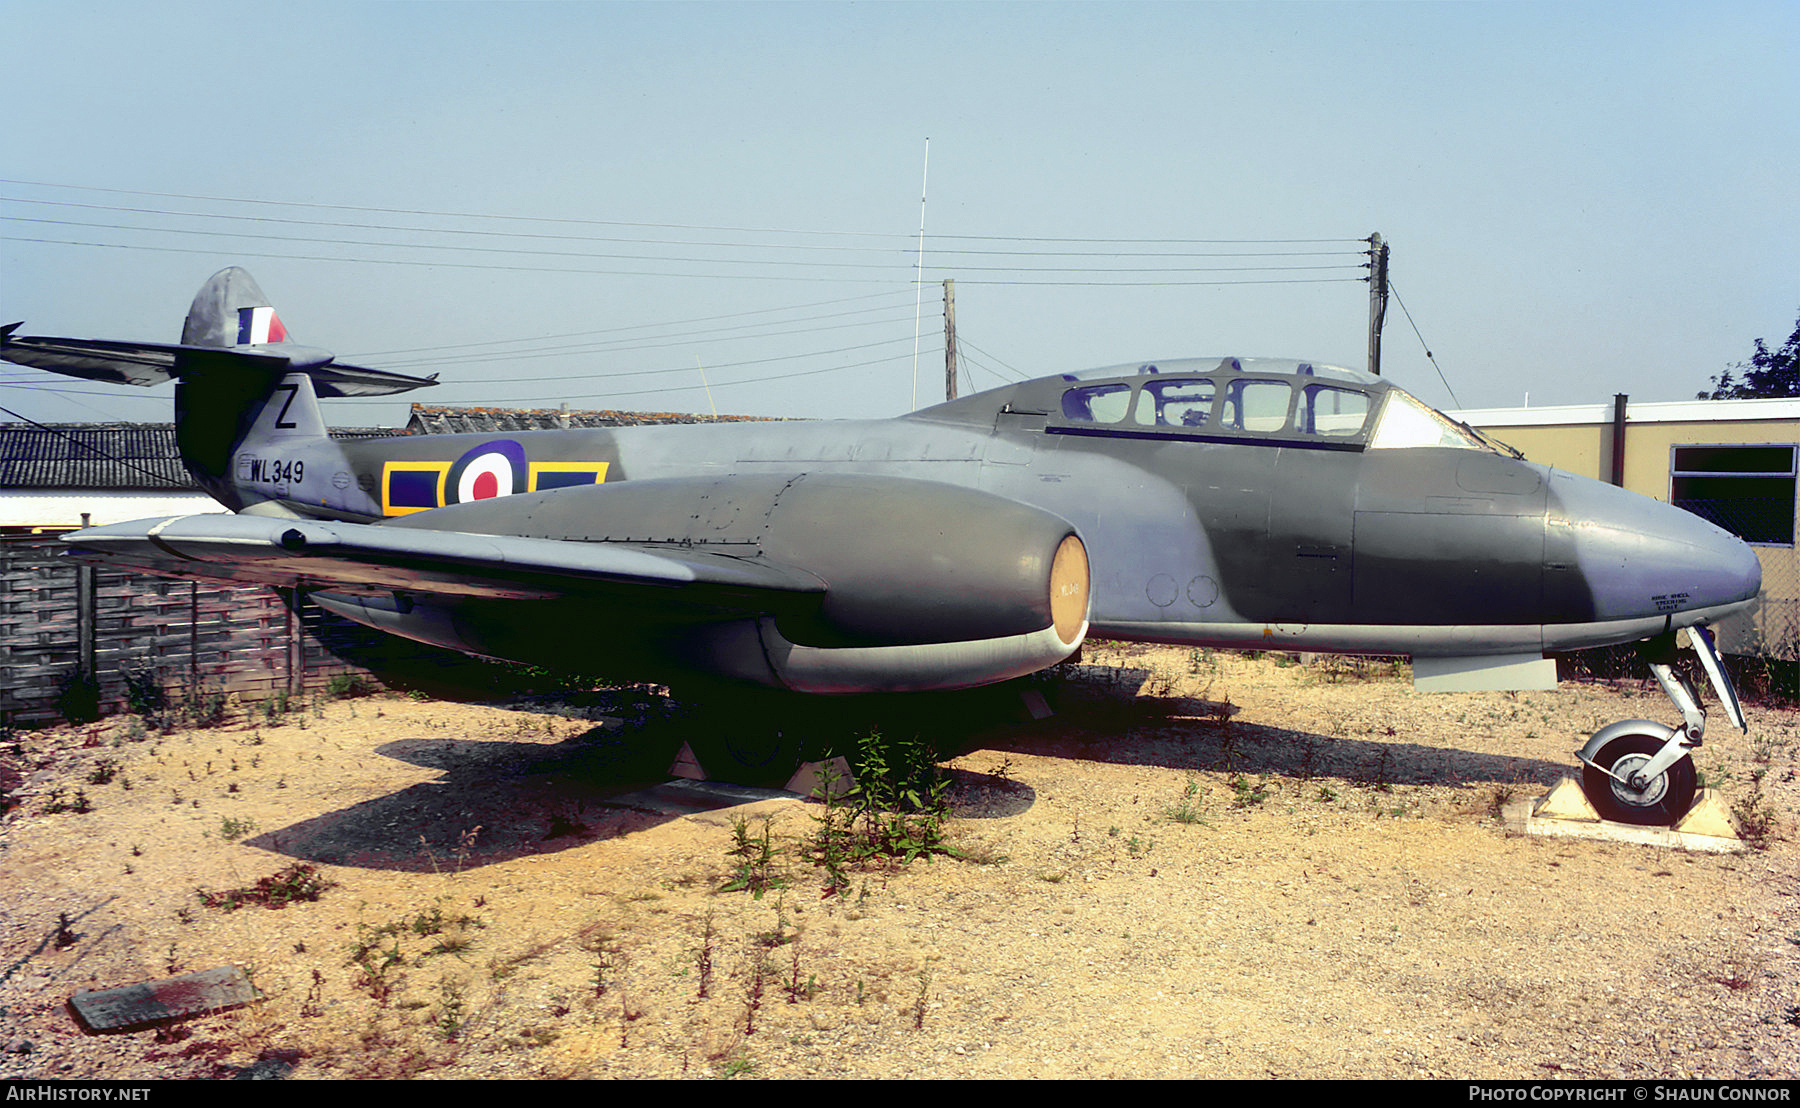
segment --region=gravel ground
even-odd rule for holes
[[[805,855],[821,806],[782,798],[729,810],[673,814],[627,793],[634,752],[672,740],[668,720],[619,729],[548,710],[366,696],[202,730],[146,733],[129,719],[14,735],[0,839],[0,1078],[369,1077],[1088,1077],[1791,1078],[1800,1071],[1800,873],[1795,859],[1797,720],[1788,708],[1754,707],[1749,737],[1716,723],[1698,759],[1707,784],[1769,834],[1762,848],[1731,856],[1512,834],[1496,814],[1509,798],[1539,795],[1574,765],[1571,751],[1605,721],[1675,715],[1653,684],[1566,684],[1554,693],[1422,696],[1398,667],[1100,645],[1045,692],[1058,711],[1046,721],[947,700],[937,740],[953,748],[950,837],[961,855],[855,872],[842,896],[821,897],[822,873]],[[84,1035],[65,1007],[71,994],[233,964],[245,965],[266,1001],[132,1034]],[[332,882],[318,900],[276,909],[207,907],[196,893],[244,887],[300,861]],[[734,818],[771,848],[762,896],[732,890]]]

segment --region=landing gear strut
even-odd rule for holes
[[[1642,825],[1672,825],[1686,814],[1696,790],[1696,772],[1688,752],[1703,742],[1706,714],[1692,681],[1672,668],[1680,645],[1694,650],[1731,723],[1741,731],[1748,729],[1735,690],[1721,663],[1710,631],[1698,624],[1682,633],[1671,632],[1646,642],[1644,652],[1651,671],[1684,718],[1676,729],[1652,720],[1628,720],[1614,723],[1594,734],[1577,755],[1583,764],[1583,792],[1603,819]]]

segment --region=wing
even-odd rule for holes
[[[455,597],[548,599],[647,589],[701,593],[709,605],[759,612],[775,611],[824,592],[824,585],[811,575],[781,566],[716,553],[651,548],[646,544],[574,541],[242,515],[208,514],[149,519],[85,529],[64,538],[85,560],[161,574],[288,587],[321,587],[344,593],[371,594],[399,591]]]
[[[1085,547],[1066,520],[981,491],[921,480],[860,474],[802,473],[639,480],[491,498],[370,524],[248,515],[183,516],[90,528],[66,537],[82,557],[161,574],[310,588],[325,607],[371,626],[472,653],[543,665],[631,665],[646,673],[673,668],[807,691],[830,693],[966,687],[1030,673],[1068,657],[1087,633],[1089,583]]]

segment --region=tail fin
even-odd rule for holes
[[[190,352],[176,357],[176,437],[182,460],[191,475],[217,500],[236,511],[266,499],[279,499],[282,489],[272,498],[256,485],[254,467],[240,474],[234,459],[275,453],[278,439],[293,447],[295,440],[324,438],[323,422],[311,384],[303,375],[281,375],[281,369],[318,360],[312,351],[291,343],[269,300],[246,269],[231,267],[214,274],[197,292],[184,323],[180,344]],[[261,357],[255,362],[200,353],[201,348]],[[272,356],[283,361],[277,366],[257,363]]]
[[[196,294],[185,321],[181,338],[181,345],[226,348],[288,343],[289,338],[270,301],[247,271],[239,267],[230,267],[212,276]]]
[[[176,432],[184,466],[209,493],[233,510],[264,501],[282,501],[308,494],[291,475],[308,469],[325,474],[334,470],[316,463],[295,467],[303,452],[334,453],[317,406],[317,397],[384,395],[435,384],[437,380],[336,363],[331,352],[293,343],[266,295],[247,271],[233,266],[214,275],[200,288],[185,320],[180,345],[16,336],[17,325],[0,329],[0,358],[81,378],[142,386],[176,379]],[[282,464],[270,469],[269,457]]]

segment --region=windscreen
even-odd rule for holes
[[[1476,434],[1468,430],[1399,389],[1392,389],[1370,444],[1370,449],[1388,449],[1422,447],[1442,447],[1496,452]]]

